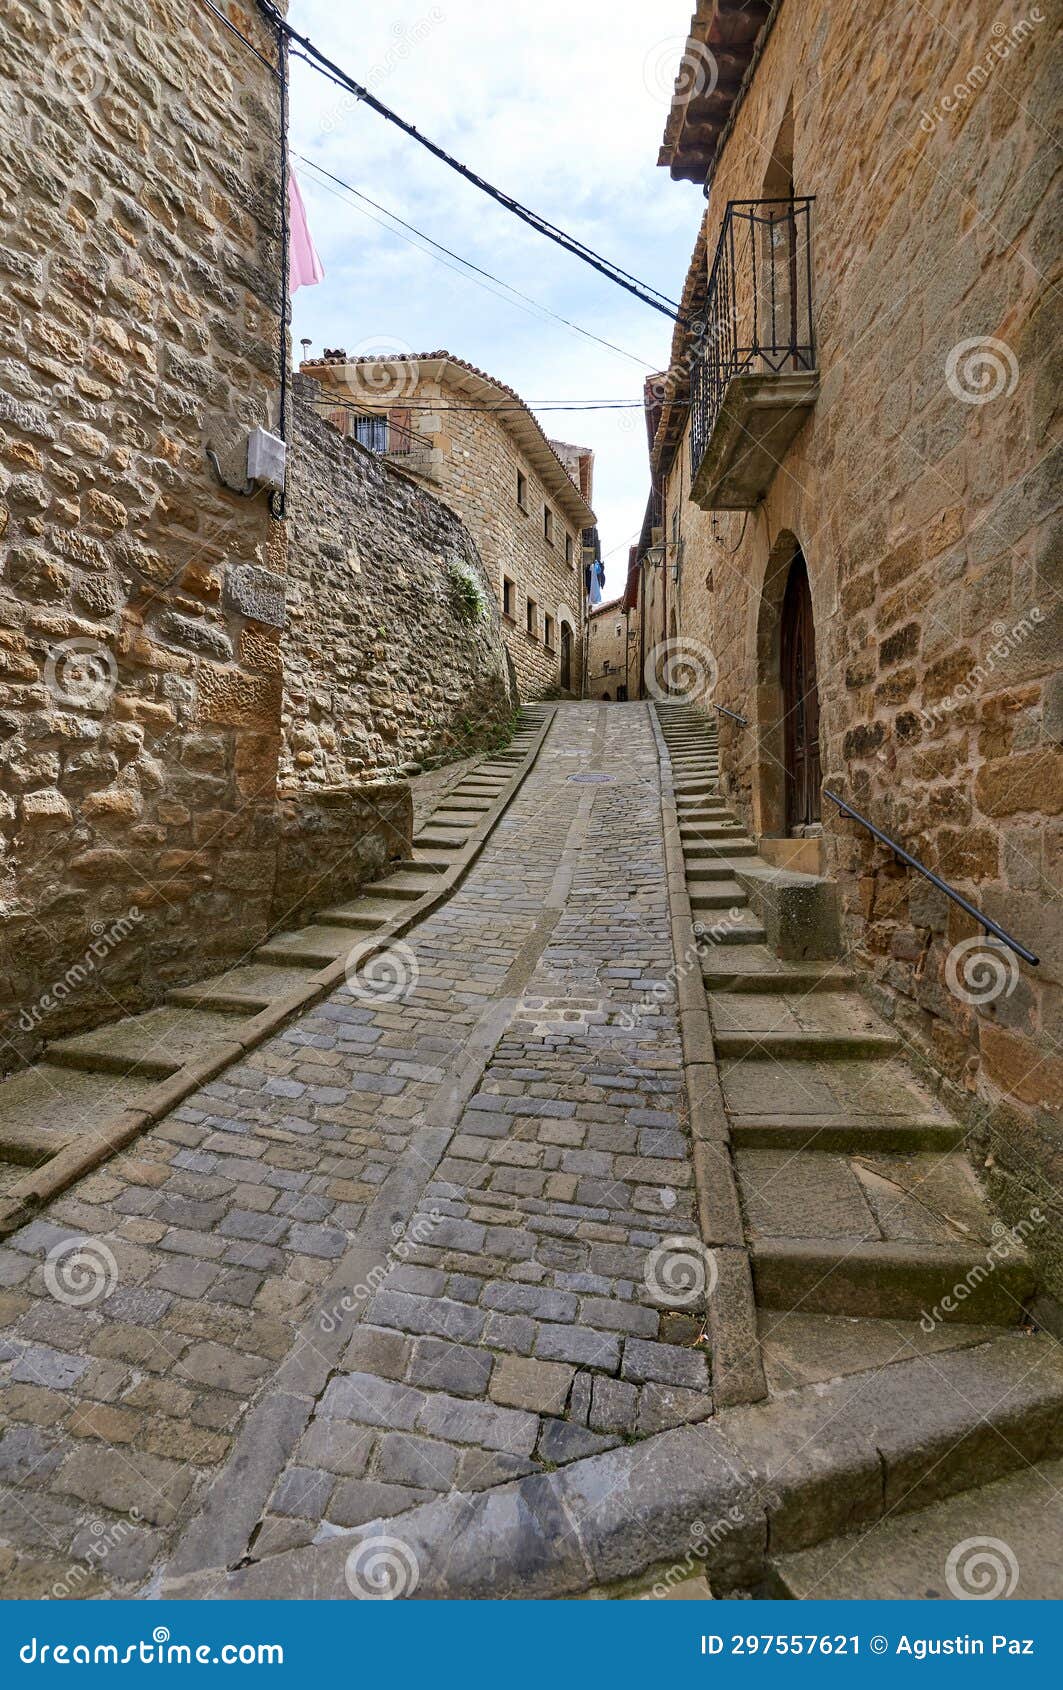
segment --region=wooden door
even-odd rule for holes
[[[821,820],[821,774],[819,740],[819,708],[812,601],[804,559],[799,551],[791,565],[783,605],[781,656],[785,735],[787,833]]]
[[[572,687],[572,631],[568,623],[562,623],[561,632],[560,683],[562,690],[570,691]]]

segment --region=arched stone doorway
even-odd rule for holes
[[[783,531],[770,551],[760,596],[757,629],[757,744],[753,799],[755,832],[762,837],[788,837],[820,820],[819,709],[812,596],[806,562],[799,542],[793,532]]]

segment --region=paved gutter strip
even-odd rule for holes
[[[674,956],[677,968],[677,1002],[693,1149],[692,1153],[702,1239],[716,1261],[717,1281],[708,1302],[714,1397],[718,1407],[757,1402],[767,1395],[758,1334],[750,1257],[745,1242],[727,1117],[724,1105],[699,957],[692,968],[685,963],[696,940],[679,827],[671,761],[655,708],[647,704],[660,762],[661,809]]]
[[[312,974],[306,984],[247,1020],[229,1043],[213,1047],[209,1056],[191,1060],[150,1092],[141,1107],[121,1109],[110,1127],[97,1130],[65,1148],[12,1186],[0,1204],[0,1239],[29,1223],[43,1206],[161,1120],[193,1094],[285,1026],[292,1018],[321,1001],[345,980],[355,948],[352,929],[352,948],[344,958]],[[440,906],[461,886],[537,761],[557,711],[550,707],[530,748],[493,805],[444,872],[438,874],[439,886],[416,901],[400,906],[402,914],[379,928],[356,954],[361,965],[382,952]],[[368,895],[373,883],[368,881],[358,895]],[[497,752],[479,761],[491,761]]]
[[[346,1560],[360,1544],[384,1537],[412,1552],[418,1571],[416,1600],[574,1597],[611,1582],[650,1574],[695,1552],[715,1592],[755,1588],[769,1573],[768,1559],[936,1501],[1063,1452],[1063,1352],[1050,1340],[1009,1335],[972,1349],[901,1362],[741,1408],[540,1474],[471,1495],[456,1492],[400,1514],[230,1572],[203,1572],[167,1594],[188,1598],[257,1599],[349,1599]]]

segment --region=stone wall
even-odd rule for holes
[[[379,877],[391,859],[409,857],[412,848],[413,804],[409,782],[397,781],[336,788],[283,790],[278,795],[277,861],[271,913],[271,924],[278,928],[297,925],[300,918],[348,899],[366,882]]]
[[[137,908],[135,939],[118,939],[76,991],[77,1019],[111,1014],[222,964],[266,929],[274,869],[273,806],[279,736],[279,628],[284,558],[281,531],[262,498],[242,499],[218,486],[206,449],[239,473],[248,430],[276,420],[279,320],[277,88],[270,71],[192,0],[113,0],[105,7],[68,0],[0,0],[0,989],[3,1066],[40,1043],[17,1028],[22,1014]],[[268,59],[272,40],[252,6],[237,21]],[[63,1031],[66,1009],[44,1018],[47,1035]]]
[[[1058,251],[1056,155],[1047,140],[1059,4],[1048,1],[994,31],[995,5],[958,0],[891,19],[887,38],[855,0],[783,4],[714,176],[708,210],[708,264],[728,201],[760,197],[792,99],[794,191],[816,196],[813,254],[821,394],[758,510],[709,517],[687,502],[680,467],[671,476],[685,541],[680,596],[682,635],[709,650],[720,671],[714,698],[751,718],[747,729],[721,719],[721,760],[728,794],[757,833],[779,834],[778,630],[782,588],[795,541],[807,560],[815,617],[824,779],[1041,955],[1038,969],[992,954],[1000,985],[975,971],[977,929],[963,913],[824,804],[828,869],[840,881],[849,946],[911,1050],[945,1078],[951,1102],[982,1123],[1004,1211],[1014,1218],[1047,1203],[1058,1217],[1063,1095],[1063,932],[1059,900],[1063,779],[1059,537],[1050,524],[1060,481],[1050,442],[1061,383],[1050,367]]]
[[[514,664],[522,698],[556,697],[561,687],[561,626],[566,621],[572,629],[571,693],[579,696],[584,604],[582,531],[575,504],[566,514],[561,501],[570,480],[577,495],[579,473],[590,479],[588,454],[575,447],[566,447],[567,468],[558,463],[554,486],[549,486],[524,454],[506,418],[519,403],[518,397],[472,373],[473,390],[457,384],[469,367],[455,361],[446,366],[456,380],[433,376],[438,359],[385,359],[377,366],[352,366],[349,380],[340,354],[334,364],[318,359],[305,367],[339,398],[407,420],[412,449],[389,461],[402,463],[455,510],[474,537],[502,616],[503,637]],[[504,580],[513,581],[512,614],[504,614]],[[352,426],[353,413],[340,410],[330,413],[337,424]],[[518,471],[525,478],[524,506],[517,503]],[[545,538],[544,510],[552,512],[552,540]],[[536,608],[529,629],[529,600]]]
[[[505,737],[515,707],[491,585],[469,533],[449,507],[390,463],[340,433],[313,409],[319,388],[306,377],[296,377],[293,413],[294,444],[289,505],[288,619],[281,646],[285,678],[282,782],[305,789],[361,782],[470,754]]]

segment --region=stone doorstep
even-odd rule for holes
[[[763,1117],[733,1114],[729,1117],[732,1143],[736,1149],[800,1150],[849,1153],[870,1151],[900,1153],[960,1150],[966,1140],[966,1131],[956,1120],[937,1117],[865,1117],[854,1114],[777,1116]]]
[[[219,1568],[163,1583],[161,1595],[173,1599],[350,1599],[346,1561],[360,1545],[385,1536],[398,1542],[417,1569],[416,1600],[573,1598],[602,1585],[645,1575],[694,1551],[716,1594],[761,1586],[776,1558],[901,1513],[909,1514],[1063,1453],[1063,1350],[1050,1339],[1005,1336],[978,1346],[890,1363],[872,1377],[862,1373],[786,1393],[770,1401],[723,1410],[714,1418],[472,1495],[455,1492],[395,1516],[229,1571]]]
[[[757,1307],[815,1313],[918,1320],[935,1309],[939,1320],[1014,1326],[1025,1318],[1025,1308],[1037,1285],[1036,1273],[1026,1252],[1018,1247],[994,1262],[987,1262],[987,1247],[973,1241],[969,1247],[886,1240],[759,1237],[749,1242]]]
[[[348,947],[338,955],[334,949],[308,952],[303,967],[314,971],[303,984],[247,1018],[229,1013],[233,1042],[212,1047],[163,1073],[143,1074],[139,1088],[127,1061],[123,1072],[133,1089],[115,1100],[113,1108],[72,1143],[67,1136],[48,1158],[16,1137],[13,1146],[33,1171],[13,1184],[0,1199],[0,1239],[26,1224],[41,1207],[180,1105],[191,1094],[278,1031],[293,1016],[328,995],[342,982],[352,936],[348,934]],[[451,895],[462,882],[536,762],[555,716],[553,711],[545,712],[524,753],[515,762],[500,800],[465,839],[461,853],[436,880],[439,884],[410,905],[396,904],[387,934],[366,936],[363,960],[406,932]],[[255,957],[292,965],[299,957],[294,948],[276,947],[279,953],[267,958],[268,944],[257,951]],[[58,1072],[70,1072],[80,1084],[91,1078],[78,1063],[66,1070],[60,1061]],[[38,1134],[39,1151],[43,1153],[50,1141]],[[48,1066],[48,1050],[37,1067]],[[215,1004],[209,1005],[215,1013],[228,1013]],[[25,1078],[16,1073],[6,1085]]]

